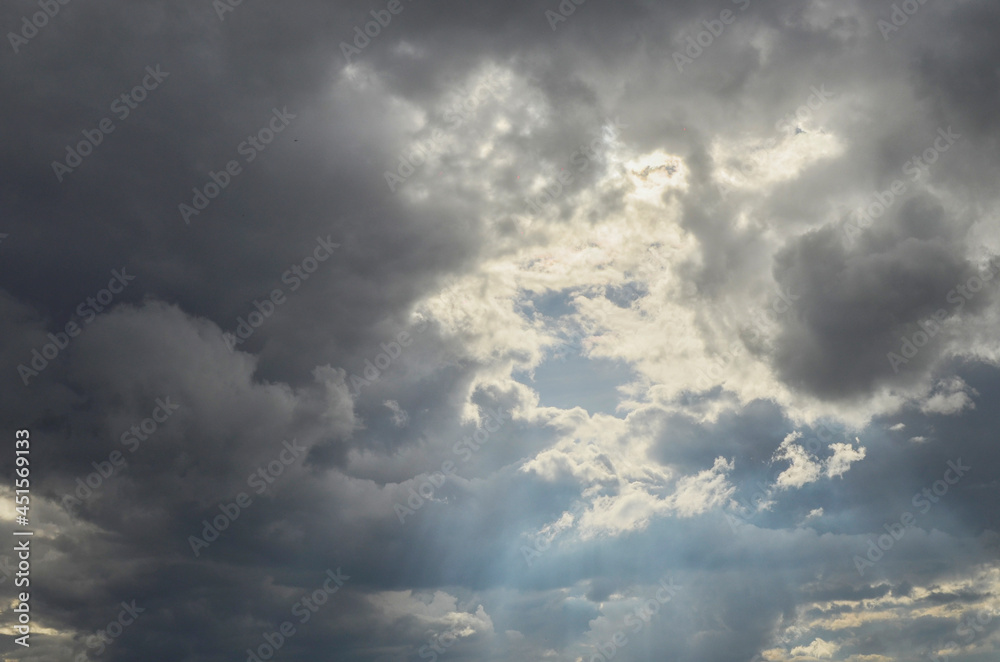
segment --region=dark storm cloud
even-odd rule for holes
[[[44,35],[6,71],[8,85],[36,90],[19,104],[5,107],[8,125],[36,127],[20,134],[12,152],[22,157],[7,161],[8,196],[18,190],[12,211],[19,250],[4,266],[14,295],[34,300],[59,322],[88,292],[90,282],[121,260],[140,274],[141,286],[128,294],[131,301],[147,294],[172,300],[228,329],[276,286],[290,288],[282,273],[308,256],[318,235],[344,244],[341,253],[293,294],[273,323],[249,342],[255,352],[271,337],[264,355],[276,354],[284,361],[270,369],[308,379],[308,370],[337,346],[359,344],[390,311],[404,309],[425,266],[432,272],[472,251],[472,235],[455,234],[443,212],[437,219],[408,217],[382,189],[380,169],[385,131],[372,121],[372,111],[382,114],[383,127],[397,120],[364,96],[328,98],[340,65],[328,35],[344,10],[318,3],[287,10],[240,11],[223,24],[207,3],[168,7],[149,2],[142,32],[130,28],[128,14],[143,14],[135,7],[123,13],[108,5],[87,12],[68,6],[63,20],[79,19],[72,31]],[[61,185],[52,174],[50,164],[106,116],[119,125]],[[186,227],[177,205],[192,204],[192,187],[203,188],[232,159],[244,167],[229,187]],[[143,79],[145,66],[159,64],[170,76],[123,121],[111,111],[112,101]],[[247,146],[246,139],[268,125],[274,107],[296,116],[263,152]],[[117,35],[117,49],[95,50],[88,47],[95,30]],[[284,344],[324,348],[313,358],[290,352]],[[42,224],[30,220],[47,208]],[[397,268],[406,278],[390,277]]]
[[[942,318],[931,318],[939,326],[962,312],[966,317],[984,309],[993,298],[990,292],[968,298],[956,292],[972,278],[981,275],[957,241],[958,230],[944,218],[944,211],[932,198],[915,197],[899,203],[893,218],[884,217],[859,240],[856,250],[846,246],[841,228],[827,227],[802,236],[775,257],[775,272],[783,284],[801,296],[796,315],[786,317],[775,360],[782,375],[790,384],[830,397],[842,397],[870,391],[878,381],[912,379],[947,348],[942,337],[920,352],[904,372],[886,358],[889,352],[900,353],[901,337],[922,329],[917,324],[944,310]]]

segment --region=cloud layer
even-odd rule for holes
[[[65,4],[33,25],[40,4],[12,4],[0,116],[9,129],[0,163],[0,196],[7,212],[0,233],[0,402],[4,429],[32,432],[32,647],[17,645],[9,608],[2,629],[4,656],[20,660],[514,660],[601,660],[914,662],[944,656],[959,662],[993,659],[1000,645],[996,443],[998,237],[996,132],[997,8],[987,1],[874,3],[853,1],[507,2],[244,3],[143,0]],[[8,551],[0,582],[14,604],[13,557]],[[17,529],[13,507],[2,517],[6,532]],[[125,602],[135,622],[117,627]]]

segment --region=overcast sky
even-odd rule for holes
[[[3,659],[39,662],[462,661],[995,662],[1000,650],[1000,448],[998,109],[1000,102],[1000,6],[988,0],[578,0],[512,1],[11,0],[2,11],[0,198],[0,415],[5,433],[3,535],[14,529],[14,429],[31,430],[32,647],[17,646],[9,607],[0,623]],[[4,546],[0,587],[11,605],[16,554]]]

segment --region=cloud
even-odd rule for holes
[[[147,611],[101,654],[104,660],[227,660],[276,631],[334,568],[351,579],[282,645],[282,659],[439,660],[589,659],[622,629],[615,659],[729,660],[905,660],[944,650],[958,662],[995,657],[995,618],[971,639],[961,633],[997,596],[996,412],[985,404],[1000,398],[997,279],[986,276],[1000,251],[996,213],[996,3],[925,3],[886,39],[878,27],[893,7],[844,1],[539,3],[356,5],[309,0],[292,6],[243,3],[221,18],[211,2],[68,3],[33,32],[36,7],[11,14],[11,34],[32,33],[5,64],[1,115],[9,131],[0,167],[5,218],[0,239],[0,392],[6,429],[31,431],[31,521],[44,553],[32,555],[32,615],[40,636],[18,659],[76,659],[132,598]],[[957,459],[973,467],[860,577],[852,560],[884,537]],[[196,557],[189,545],[243,493],[253,501]],[[178,208],[214,186],[218,194],[186,224]],[[655,598],[667,575],[684,588],[668,604]],[[148,66],[170,72],[154,92],[141,86]],[[113,269],[136,275],[122,292],[107,290]],[[338,245],[327,260],[315,253],[320,241]],[[674,53],[699,52],[681,72]],[[276,113],[291,120],[280,132],[267,125]],[[546,10],[568,14],[552,30]],[[13,582],[0,553],[0,583]]]
[[[856,450],[850,443],[832,443],[829,448],[834,452],[827,460],[820,461],[801,445],[794,443],[803,436],[799,431],[786,436],[775,453],[773,461],[787,461],[791,464],[777,478],[776,485],[780,489],[800,488],[819,479],[823,475],[831,478],[841,476],[849,470],[852,464],[865,458],[866,448],[860,445]]]
[[[966,409],[975,408],[975,404],[969,395],[978,396],[977,392],[973,389],[970,391],[964,381],[957,377],[954,377],[940,381],[937,385],[934,393],[921,404],[921,411],[926,414],[955,415]]]
[[[716,459],[711,469],[705,470],[693,476],[684,477],[678,480],[674,494],[670,497],[669,502],[672,508],[680,517],[688,517],[703,513],[726,502],[729,496],[733,493],[734,489],[727,481],[726,474],[733,470],[734,466],[732,462],[720,457]]]
[[[809,659],[817,658],[822,659],[830,658],[838,651],[838,646],[822,639],[817,638],[810,645],[796,647],[791,650],[791,655],[797,657],[803,657]]]

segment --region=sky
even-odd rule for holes
[[[4,436],[0,564],[2,659],[29,662],[319,662],[595,662],[994,662],[1000,650],[999,408],[1000,160],[1000,6],[987,0],[547,0],[464,3],[448,0],[133,0],[13,0],[4,5],[0,169],[0,417]],[[14,520],[16,430],[30,431],[30,524]],[[31,530],[30,586],[15,588],[18,530]],[[31,646],[20,644],[15,608],[30,591]]]

